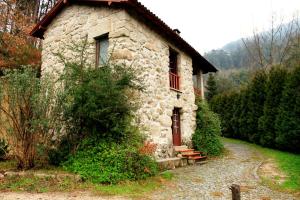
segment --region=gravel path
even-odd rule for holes
[[[152,199],[185,199],[189,200],[196,199],[206,200],[215,199],[224,199],[228,200],[231,199],[231,192],[228,188],[233,184],[237,184],[241,185],[242,200],[290,200],[297,199],[289,194],[273,191],[267,187],[260,184],[257,176],[256,171],[263,159],[258,153],[248,148],[242,144],[225,143],[225,147],[230,151],[229,155],[221,159],[211,160],[207,163],[202,165],[191,166],[186,168],[181,168],[174,170],[177,180],[171,186],[166,186],[152,196]]]
[[[267,187],[260,184],[257,176],[256,171],[263,159],[257,152],[248,148],[242,144],[225,143],[225,147],[230,151],[229,155],[221,159],[209,160],[207,164],[191,166],[174,170],[173,172],[176,176],[176,179],[162,188],[150,195],[146,196],[142,199],[164,200],[171,200],[175,199],[182,200],[184,199],[189,200],[197,199],[198,200],[224,199],[229,200],[231,199],[231,192],[228,188],[233,184],[237,184],[241,185],[242,196],[242,200],[297,200],[289,194],[273,191]],[[89,193],[75,192],[77,193],[49,193],[41,194],[19,193],[0,193],[0,200],[13,200],[17,199],[22,200],[66,200],[80,200],[113,199],[111,200],[126,199],[121,197],[96,197]]]

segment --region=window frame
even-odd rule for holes
[[[105,34],[104,34],[100,36],[98,36],[94,38],[96,44],[95,47],[96,48],[95,53],[96,54],[95,57],[95,65],[96,67],[100,66],[100,62],[101,64],[100,59],[101,59],[100,55],[101,45],[100,47],[101,40],[106,39],[108,42],[108,46],[109,44],[109,39],[108,35],[110,34],[107,33]],[[108,51],[108,49],[106,50]],[[108,52],[106,53],[108,54]]]
[[[178,61],[179,53],[175,50],[173,48],[169,47],[169,72],[170,72],[174,74],[178,75]],[[171,62],[173,57],[174,59],[175,57],[174,62],[174,63]],[[173,71],[171,70],[174,69]]]
[[[179,67],[179,52],[170,47],[169,48],[169,86],[171,90],[180,91],[180,84]]]

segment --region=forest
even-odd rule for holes
[[[37,21],[39,21],[55,4],[57,0],[0,0],[0,74],[2,73],[1,71],[6,68],[15,68],[21,65],[29,65],[33,67],[40,67],[40,52],[41,42],[29,36],[29,33]]]

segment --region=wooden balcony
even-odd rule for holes
[[[170,86],[171,89],[178,90],[179,92],[179,85],[180,77],[176,74],[169,72],[169,76]]]

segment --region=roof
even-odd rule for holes
[[[171,42],[179,48],[191,56],[193,60],[193,65],[202,69],[204,73],[211,72],[216,72],[217,70],[214,66],[201,56],[201,54],[197,51],[182,38],[180,36],[177,32],[172,29],[157,16],[154,14],[142,4],[136,0],[59,0],[56,4],[45,16],[41,21],[37,23],[30,33],[30,35],[38,38],[43,39],[44,33],[47,29],[47,27],[58,14],[66,7],[72,4],[76,4],[93,5],[97,6],[101,5],[118,7],[126,9],[129,11],[133,11],[137,13],[137,16],[144,18],[149,26],[150,24],[154,30]]]

